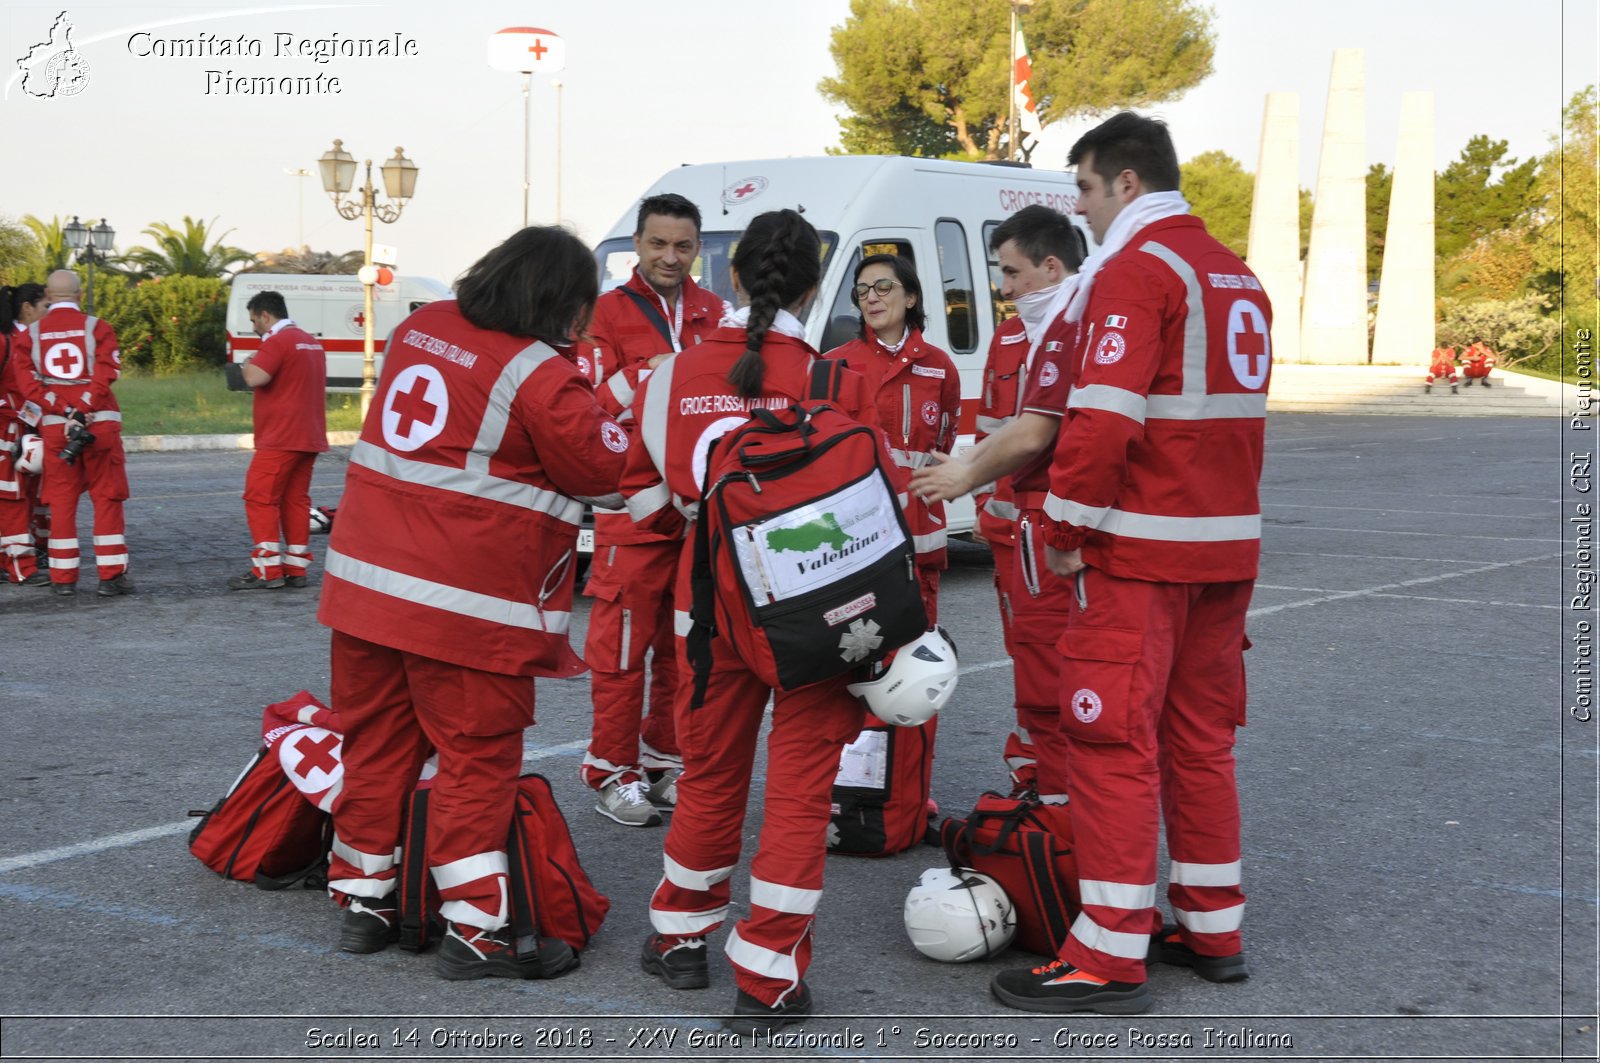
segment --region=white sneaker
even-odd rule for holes
[[[661,825],[661,817],[649,800],[647,784],[642,781],[624,782],[614,781],[604,786],[599,792],[599,799],[595,807],[596,811],[616,822],[625,826],[644,827]]]
[[[677,784],[678,772],[667,771],[663,773],[659,779],[648,785],[647,798],[652,805],[663,813],[669,813],[675,810],[678,797]]]

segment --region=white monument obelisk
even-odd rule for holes
[[[1364,364],[1368,362],[1365,233],[1364,57],[1361,49],[1335,49],[1333,58],[1302,304],[1301,360],[1319,364]]]
[[[1433,158],[1434,152],[1434,98],[1432,92],[1407,92],[1402,95],[1398,146],[1387,223],[1372,362],[1424,365],[1435,345],[1435,221]]]
[[[1300,311],[1298,156],[1298,95],[1294,93],[1269,93],[1266,97],[1250,224],[1247,262],[1264,287],[1273,309],[1271,344],[1274,363],[1300,361]]]

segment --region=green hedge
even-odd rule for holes
[[[138,281],[119,274],[96,271],[93,294],[95,313],[116,329],[125,365],[163,375],[184,372],[203,367],[220,367],[226,359],[227,339],[225,318],[230,290],[228,280],[179,276]]]

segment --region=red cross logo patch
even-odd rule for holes
[[[727,186],[722,193],[722,199],[724,204],[731,207],[748,201],[758,196],[766,190],[769,184],[768,179],[758,176],[743,178]]]
[[[83,351],[77,344],[69,342],[59,342],[50,347],[43,359],[44,370],[51,377],[62,380],[74,380],[83,378],[86,371],[86,357]]]
[[[414,451],[438,436],[443,430],[449,411],[449,394],[441,374],[433,365],[421,364],[408,367],[397,375],[383,399],[382,428],[385,440],[392,449],[404,452]]]
[[[613,421],[602,422],[601,431],[601,438],[604,445],[614,453],[624,453],[628,448],[628,440],[625,430]]]
[[[1266,382],[1271,359],[1269,331],[1265,315],[1255,303],[1246,299],[1238,299],[1230,307],[1228,321],[1227,348],[1230,367],[1241,385],[1248,389],[1257,390]]]
[[[922,418],[927,425],[932,426],[937,424],[939,417],[939,404],[931,400],[927,400],[921,406],[920,413]]]
[[[318,807],[326,811],[331,809],[332,801],[342,787],[342,735],[320,727],[305,727],[293,731],[275,746],[283,770],[293,785]]]
[[[1102,713],[1103,706],[1100,696],[1094,691],[1087,688],[1081,688],[1073,695],[1071,703],[1074,715],[1080,721],[1086,724],[1093,723]]]

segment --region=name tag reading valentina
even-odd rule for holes
[[[775,603],[833,584],[865,569],[889,553],[904,546],[904,535],[895,516],[896,501],[880,476],[871,476],[843,489],[764,520],[738,528],[731,537],[747,587],[766,588]]]

